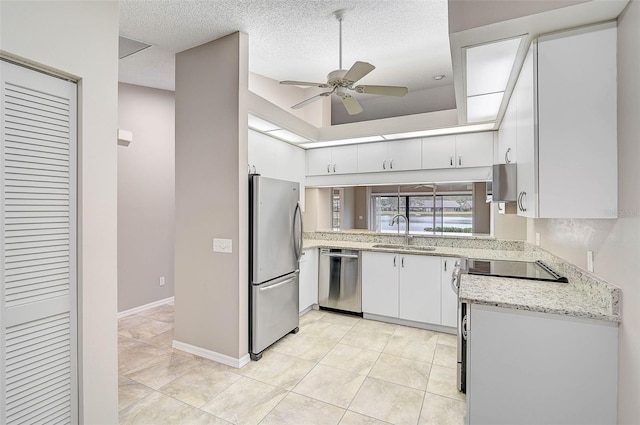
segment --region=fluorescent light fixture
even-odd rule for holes
[[[285,141],[292,143],[299,143],[308,142],[309,139],[298,135],[287,130],[281,129],[265,132],[265,134],[276,137]]]
[[[248,126],[253,129],[260,131],[265,132],[276,130],[279,130],[281,127],[262,119],[250,114],[248,116]]]
[[[402,133],[388,134],[381,136],[388,140],[402,139],[434,136],[443,135],[458,134],[483,131],[493,130],[495,125],[492,121],[487,123],[451,127],[449,127]]]
[[[466,48],[466,95],[470,97],[478,95],[505,91],[515,60],[523,36],[482,45]]]
[[[487,94],[475,96],[467,98],[467,122],[479,122],[495,120],[497,117],[503,97],[504,92]]]

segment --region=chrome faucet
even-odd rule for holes
[[[409,231],[409,223],[408,219],[405,215],[401,214],[396,214],[396,215],[392,217],[390,224],[392,226],[394,226],[397,220],[399,226],[399,218],[403,218],[405,222],[405,245],[409,245],[409,236],[410,238]]]

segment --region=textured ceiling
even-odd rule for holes
[[[134,84],[174,90],[174,54],[239,30],[249,34],[249,71],[278,80],[287,79],[324,82],[328,73],[338,68],[338,23],[332,13],[340,8],[346,10],[343,22],[343,68],[348,68],[356,60],[367,61],[376,66],[375,70],[360,81],[365,84],[405,85],[412,91],[453,85],[447,22],[447,0],[287,0],[271,0],[147,1],[125,0],[120,2],[120,34],[129,38],[153,44],[150,48],[120,61],[120,81]],[[432,76],[442,74],[449,77],[436,82]]]

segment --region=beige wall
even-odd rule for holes
[[[79,145],[78,158],[78,231],[79,364],[80,424],[117,424],[117,191],[117,143],[118,16],[119,8],[118,2],[1,1],[0,6],[0,49],[4,53],[75,76],[79,79],[78,102],[78,141]]]
[[[367,204],[368,206],[367,188],[363,186],[358,186],[354,188],[355,192],[354,197],[355,205],[355,209],[354,228],[359,229],[367,229],[368,217],[368,213]]]
[[[305,188],[305,210],[303,214],[304,226],[304,230],[307,231],[326,230],[331,228],[331,218],[330,214],[331,196],[331,188]]]
[[[175,341],[187,344],[238,360],[248,354],[248,243],[247,115],[248,43],[247,34],[236,33],[176,54],[176,119],[175,304]],[[232,254],[212,252],[213,237],[232,240]]]
[[[491,203],[486,202],[486,182],[477,182],[473,184],[473,206],[474,204],[473,213],[473,233],[486,234],[491,233],[490,219],[491,209]]]
[[[518,217],[515,204],[505,204],[506,214],[500,214],[498,210],[498,203],[491,203],[493,226],[493,236],[498,239],[513,240],[527,240],[527,219],[523,217]]]
[[[128,146],[118,146],[118,311],[122,311],[174,296],[174,242],[175,176],[175,101],[174,92],[126,84],[119,84],[118,97],[118,127],[133,132],[134,141]],[[160,276],[165,276],[165,286],[159,286]]]
[[[640,168],[638,164],[640,157],[640,78],[640,51],[638,45],[640,38],[640,2],[633,0],[619,19],[618,36],[618,178],[619,219],[615,220],[530,220],[528,227],[528,240],[534,241],[536,232],[540,233],[542,247],[586,269],[586,250],[594,250],[594,270],[596,274],[622,289],[622,323],[619,329],[618,424],[640,424],[640,405],[637,398],[640,393],[640,333],[637,328],[640,323],[640,225]],[[594,203],[599,197],[594,193]]]

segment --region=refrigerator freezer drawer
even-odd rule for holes
[[[260,285],[251,285],[251,353],[258,354],[288,333],[298,327],[299,323],[299,271]]]

